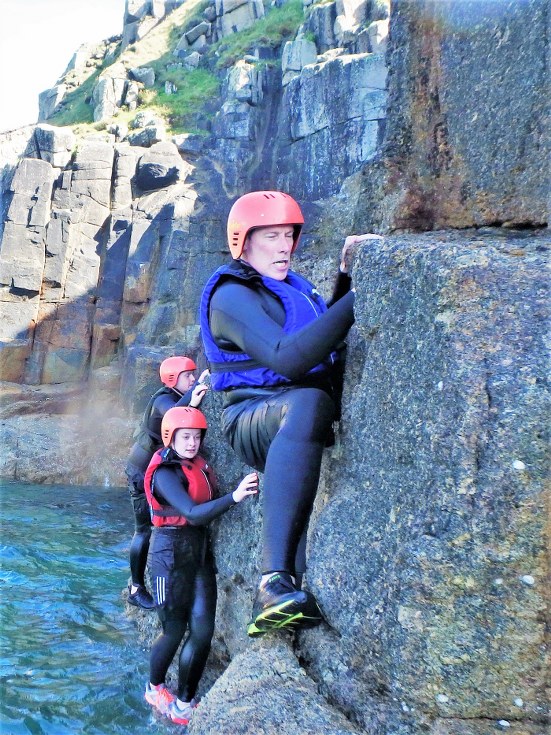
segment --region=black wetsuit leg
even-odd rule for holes
[[[194,694],[207,660],[214,627],[216,604],[216,582],[214,568],[210,555],[206,553],[207,545],[206,529],[187,526],[179,529],[157,529],[153,538],[150,558],[153,581],[153,590],[159,618],[162,625],[162,632],[153,643],[150,656],[150,682],[157,685],[164,682],[168,670],[189,625],[189,634],[180,656],[178,697],[188,702]]]
[[[145,586],[145,575],[151,532],[151,518],[143,484],[144,473],[137,468],[132,472],[127,468],[129,492],[134,516],[135,531],[131,541],[129,554],[132,584]]]
[[[323,451],[335,413],[335,405],[327,392],[314,388],[293,388],[288,390],[275,392],[269,397],[248,399],[225,408],[222,419],[224,430],[234,450],[248,464],[265,473],[262,491],[263,507],[263,573],[274,571],[286,571],[293,574],[304,569],[294,569],[300,541],[306,529],[317,489]]]
[[[182,647],[179,660],[179,673],[178,696],[182,701],[190,702],[195,695],[206,664],[214,631],[217,595],[216,578],[213,566],[201,568],[195,579],[192,605],[189,618],[189,634]]]
[[[157,685],[164,683],[166,678],[166,674],[171,663],[184,636],[186,628],[186,623],[185,619],[169,619],[162,622],[162,632],[153,643],[150,655],[150,684]]]

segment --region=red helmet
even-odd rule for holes
[[[168,410],[162,419],[161,428],[161,435],[164,446],[168,447],[172,441],[173,435],[176,430],[184,428],[191,429],[202,429],[203,435],[207,428],[207,422],[203,413],[195,408],[187,406],[188,407],[175,407]]]
[[[294,225],[294,239],[292,253],[296,249],[304,220],[301,210],[297,202],[288,194],[277,191],[257,191],[246,194],[238,199],[233,205],[228,216],[227,230],[229,247],[233,258],[237,259],[241,256],[247,235],[253,228],[275,225]]]
[[[191,359],[183,356],[174,356],[164,360],[160,366],[160,378],[162,383],[171,388],[175,386],[181,372],[195,370],[197,366]]]

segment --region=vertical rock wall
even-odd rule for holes
[[[549,315],[548,284],[542,272],[551,240],[547,237],[503,238],[496,232],[395,237],[364,248],[353,275],[357,291],[356,334],[351,337],[340,454],[326,464],[325,493],[319,498],[310,544],[312,582],[327,614],[330,629],[318,636],[310,634],[304,648],[326,693],[359,717],[368,730],[418,732],[425,722],[437,731],[445,720],[460,720],[464,732],[478,732],[487,719],[546,721],[548,692],[545,620],[549,614],[547,514],[549,500],[546,416],[551,401],[544,379],[547,361],[546,326]],[[362,456],[361,468],[350,459]]]
[[[547,7],[542,1],[460,3],[398,0],[392,6],[388,55],[371,53],[378,36],[362,32],[385,18],[381,3],[331,3],[313,8],[307,22],[321,55],[312,64],[310,38],[289,51],[285,78],[250,56],[229,72],[212,136],[195,145],[191,139],[144,148],[104,136],[78,144],[51,140],[42,128],[10,184],[0,266],[3,319],[2,377],[23,385],[11,386],[0,412],[3,434],[2,475],[37,480],[35,457],[60,457],[44,467],[42,480],[84,482],[104,475],[108,483],[123,482],[124,444],[98,464],[88,452],[107,431],[130,434],[130,425],[112,417],[102,424],[83,396],[88,393],[106,415],[118,392],[136,413],[157,381],[156,366],[168,353],[187,352],[202,364],[196,312],[204,278],[225,259],[224,224],[231,201],[249,188],[286,188],[300,200],[308,220],[296,266],[329,293],[343,237],[354,230],[446,230],[392,236],[359,252],[354,269],[357,323],[350,334],[343,415],[335,447],[327,451],[310,534],[308,584],[320,601],[327,623],[288,642],[266,638],[251,645],[244,632],[257,578],[261,504],[236,508],[214,528],[219,571],[219,610],[214,651],[219,662],[234,660],[197,712],[189,733],[311,732],[488,735],[501,726],[518,735],[542,735],[547,725],[549,577],[546,392],[548,297],[543,274],[551,243],[547,230],[549,133],[545,103],[548,85]],[[228,490],[243,471],[218,431],[220,397],[209,397],[209,454]],[[47,383],[65,382],[74,391],[69,402]],[[68,442],[77,447],[76,459],[64,452]],[[521,232],[494,225],[523,225]]]
[[[420,229],[457,228],[490,224],[543,226],[548,222],[550,182],[550,135],[548,94],[543,91],[549,87],[549,6],[545,0],[503,2],[395,0],[391,20],[389,53],[389,109],[382,165],[370,170],[365,184],[365,197],[359,211],[360,221],[379,221],[383,227]]]

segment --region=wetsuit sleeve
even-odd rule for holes
[[[186,491],[185,478],[169,467],[160,467],[155,471],[154,490],[156,495],[170,505],[175,508],[193,525],[205,525],[224,513],[235,504],[231,492],[220,497],[205,503],[195,504]]]
[[[229,342],[240,350],[248,354],[258,362],[285,376],[291,380],[296,380],[325,359],[345,337],[354,320],[353,307],[355,293],[349,292],[335,303],[322,315],[301,329],[291,334],[286,334],[281,326],[265,310],[261,297],[256,291],[244,284],[228,281],[216,290],[211,301],[210,324],[214,339],[223,344]]]
[[[185,407],[190,405],[192,397],[192,392],[195,384],[186,392],[182,396],[173,406],[178,407]]]

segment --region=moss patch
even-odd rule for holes
[[[209,58],[216,58],[216,68],[224,68],[230,66],[256,46],[261,45],[277,48],[283,41],[293,37],[297,30],[304,20],[303,6],[301,0],[290,0],[282,6],[269,10],[264,18],[257,21],[254,25],[247,29],[233,34],[222,39],[211,47],[208,54]]]
[[[212,45],[205,55],[202,68],[189,70],[173,55],[173,51],[184,32],[201,21],[208,0],[189,0],[141,39],[109,61],[123,65],[128,70],[137,67],[152,67],[155,72],[155,86],[140,93],[138,109],[149,109],[165,119],[168,131],[173,133],[188,132],[198,127],[198,118],[205,115],[205,109],[219,95],[221,71],[257,46],[279,47],[283,41],[293,36],[304,19],[302,0],[290,0],[281,7],[268,9],[267,14],[250,28],[227,37]],[[67,94],[60,109],[48,122],[54,125],[71,125],[81,133],[98,128],[99,123],[93,123],[93,108],[90,102],[94,88],[105,66],[93,72],[85,82]],[[115,116],[114,120],[128,123],[138,110],[129,111],[123,107]],[[165,92],[165,82],[173,84],[177,89],[172,95]]]

